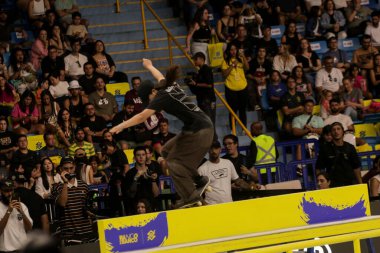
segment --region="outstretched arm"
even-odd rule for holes
[[[149,109],[144,109],[142,112],[136,115],[130,119],[121,123],[118,125],[113,127],[110,131],[113,134],[117,134],[124,130],[125,129],[142,123],[148,119],[149,117],[155,113],[155,110]]]
[[[143,67],[148,70],[150,71],[150,72],[157,81],[159,82],[165,78],[159,70],[154,67],[151,60],[144,58],[143,59]]]

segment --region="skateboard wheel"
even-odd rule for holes
[[[202,206],[203,205],[201,201],[198,201],[196,204],[196,206]]]
[[[212,187],[211,186],[207,186],[206,191],[208,192],[212,192]]]

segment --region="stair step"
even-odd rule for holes
[[[111,0],[113,1],[107,0],[91,0],[91,2],[87,0],[78,0],[77,2],[80,9],[93,9],[102,8],[104,9],[108,7],[114,7],[116,2],[116,0]],[[136,0],[129,1],[123,0],[120,1],[120,6],[121,10],[124,8],[135,8],[135,6],[140,6],[140,1]],[[153,7],[167,6],[166,1],[164,0],[147,0],[146,2]]]
[[[125,59],[130,60],[135,60],[139,61],[143,58],[148,58],[153,59],[157,58],[168,57],[169,56],[169,52],[168,48],[158,48],[154,50],[144,50],[132,51],[130,50],[122,52],[115,54],[116,53],[111,53],[112,57],[115,62],[123,63]],[[173,48],[172,51],[174,59],[175,58],[179,58],[179,57],[183,58],[185,57],[181,51],[177,48]]]

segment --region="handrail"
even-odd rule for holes
[[[141,8],[141,12],[143,28],[144,40],[144,47],[145,49],[149,48],[146,28],[145,17],[144,4],[166,32],[168,37],[169,49],[169,56],[170,64],[172,64],[172,56],[171,41],[173,41],[178,48],[184,55],[195,69],[194,63],[191,58],[183,48],[167,27],[153,9],[147,2],[146,0],[140,0]],[[231,108],[226,101],[218,91],[214,88],[215,93],[227,109],[232,116],[237,122],[249,138],[253,139],[253,138],[250,132]],[[233,129],[233,134],[236,135],[236,126]]]
[[[120,0],[116,0],[115,6],[116,4],[116,10],[115,11],[116,13],[120,13]]]

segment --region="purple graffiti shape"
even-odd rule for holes
[[[160,246],[166,240],[168,236],[168,230],[167,217],[165,212],[158,214],[155,218],[151,220],[144,225],[140,226],[133,226],[118,228],[111,228],[105,230],[105,239],[108,244],[113,247],[111,252],[115,253],[135,250],[151,248]]]
[[[334,207],[326,205],[322,203],[316,203],[312,197],[310,201],[306,200],[305,195],[304,195],[300,204],[300,208],[302,208],[307,218],[301,217],[307,224],[315,224],[325,222],[329,222],[342,220],[349,219],[364,217],[366,216],[366,209],[365,202],[362,195],[359,201],[355,204],[351,206],[346,206],[342,208]]]

